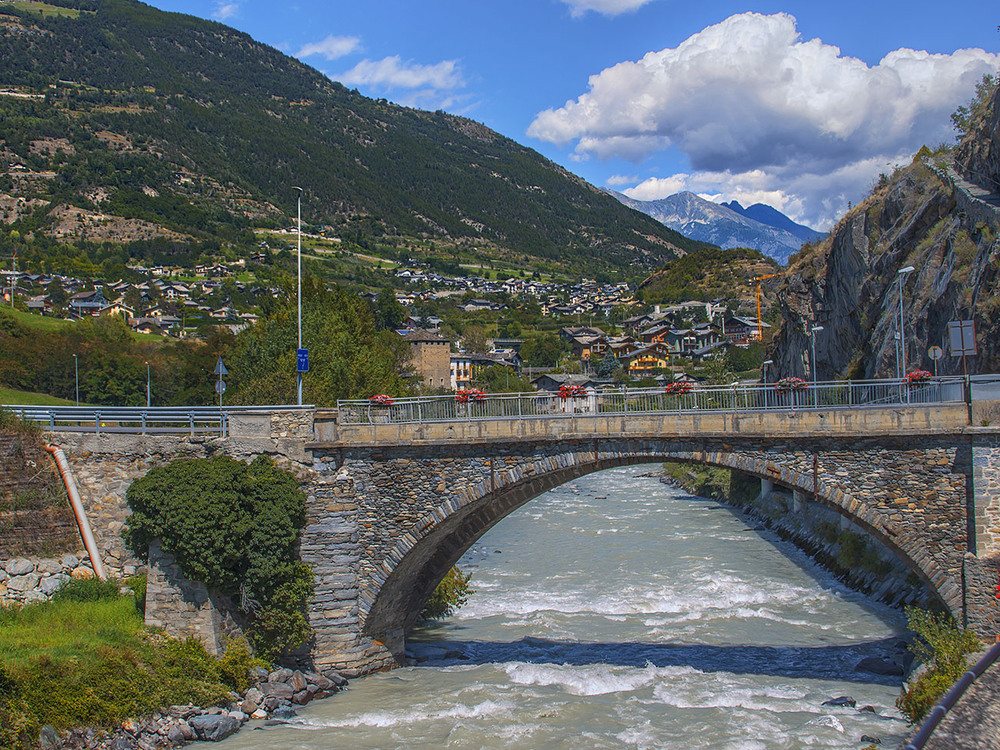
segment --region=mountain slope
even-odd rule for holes
[[[81,11],[77,16],[39,16],[12,4],[0,4],[0,90],[0,165],[8,165],[5,195],[45,202],[29,209],[0,211],[0,218],[23,222],[23,229],[78,239],[78,226],[92,225],[92,236],[102,240],[100,215],[128,218],[126,240],[173,232],[171,237],[234,242],[252,225],[282,226],[294,212],[297,186],[303,187],[303,216],[309,223],[330,225],[340,235],[429,237],[526,253],[585,269],[654,264],[700,246],[640,214],[623,209],[616,201],[534,152],[470,120],[437,112],[423,112],[360,96],[296,60],[221,24],[161,11],[130,0],[52,0],[56,4]]]
[[[611,193],[625,205],[647,214],[667,226],[691,238],[716,245],[725,249],[743,247],[757,250],[781,262],[785,262],[790,254],[801,248],[802,240],[788,231],[774,227],[744,215],[727,206],[706,200],[693,193],[685,191],[656,201],[638,201],[619,193]]]
[[[900,305],[898,271],[910,265],[916,269],[904,277],[903,307],[908,369],[935,370],[926,350],[932,345],[943,346],[947,355],[938,363],[940,374],[960,374],[963,370],[962,358],[949,356],[947,337],[948,320],[974,320],[980,356],[968,359],[969,373],[1000,371],[1000,201],[995,191],[1000,177],[1000,96],[994,92],[987,112],[956,149],[933,154],[923,148],[911,164],[890,176],[884,175],[870,197],[847,214],[823,242],[807,248],[793,260],[780,292],[783,326],[773,345],[774,375],[803,375],[809,371],[810,330],[816,323],[825,327],[816,337],[818,378],[892,376],[896,368],[896,333]],[[966,177],[978,180],[979,184],[961,179],[957,168],[968,169]]]
[[[755,221],[788,233],[798,238],[803,242],[812,242],[821,238],[823,234],[807,226],[796,223],[779,211],[771,206],[761,203],[757,203],[745,208],[736,200],[721,204],[740,214]]]

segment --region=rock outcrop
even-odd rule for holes
[[[989,109],[982,121],[973,124],[974,137],[965,139],[956,150],[955,163],[963,177],[971,182],[987,187],[993,192],[1000,191],[1000,87],[993,94]]]
[[[783,322],[769,355],[776,365],[768,371],[772,377],[811,376],[811,328],[822,325],[823,330],[816,333],[816,371],[819,379],[884,377],[895,375],[900,296],[899,271],[911,265],[916,270],[903,276],[902,295],[907,369],[935,370],[927,349],[934,344],[945,348],[945,357],[938,362],[940,375],[963,372],[962,358],[948,356],[947,321],[974,319],[980,355],[967,361],[969,373],[997,371],[1000,366],[1000,289],[997,282],[1000,263],[1000,201],[989,184],[969,182],[968,177],[977,175],[959,169],[958,158],[965,158],[980,171],[1000,177],[1000,98],[993,96],[991,108],[957,149],[933,153],[924,147],[911,164],[881,178],[869,199],[852,209],[821,244],[805,247],[793,260],[778,296]]]

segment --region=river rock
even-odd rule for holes
[[[13,558],[6,563],[5,570],[11,576],[22,576],[31,573],[35,570],[35,566],[31,561],[24,558]]]
[[[348,683],[347,679],[334,670],[325,670],[321,674],[331,681],[336,687],[345,687]]]
[[[311,701],[313,694],[306,690],[302,690],[297,692],[292,696],[291,701],[295,704],[300,705],[304,705]]]
[[[859,742],[872,744],[877,745],[881,745],[883,741],[879,738],[873,737],[869,735],[862,735]]]
[[[38,745],[41,750],[56,750],[61,747],[61,738],[57,730],[52,725],[45,725],[40,728],[39,734]]]
[[[905,672],[902,666],[894,662],[878,657],[870,656],[862,659],[855,667],[855,672],[865,672],[887,676],[902,676]]]
[[[7,580],[9,576],[4,568],[0,567],[0,583],[2,583]]]
[[[201,715],[190,718],[189,723],[200,740],[218,742],[236,732],[240,728],[240,723],[230,715]]]
[[[260,708],[259,708],[251,714],[251,718],[259,720],[260,719],[267,719],[267,712]]]
[[[250,677],[256,682],[266,682],[269,678],[269,671],[262,667],[255,667],[250,670]]]
[[[173,745],[179,745],[187,741],[187,739],[178,725],[172,725],[168,728],[166,736],[169,742]]]
[[[295,717],[297,714],[294,708],[290,706],[278,706],[273,712],[273,716],[279,719],[287,719]]]
[[[267,698],[283,699],[288,700],[293,696],[295,691],[288,684],[281,682],[270,682],[260,684],[259,689],[263,696]]]
[[[304,691],[308,683],[302,672],[295,670],[286,682],[296,693]]]
[[[268,682],[275,683],[283,683],[288,681],[292,677],[293,673],[291,669],[282,668],[269,673]]]
[[[822,705],[825,706],[851,707],[852,708],[856,706],[856,700],[849,696],[841,696],[823,702]]]
[[[95,577],[94,570],[84,566],[79,566],[72,571],[71,575],[73,579],[80,580],[88,580]]]
[[[862,713],[877,714],[875,707],[871,705],[865,705],[859,709],[859,712]]]
[[[309,683],[316,686],[322,690],[328,690],[335,685],[333,681],[320,674],[313,672],[307,672],[303,675]]]
[[[62,557],[60,561],[63,571],[71,571],[80,565],[80,560],[76,555],[68,554]]]

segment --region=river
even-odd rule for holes
[[[459,566],[472,574],[473,597],[451,618],[411,634],[410,647],[418,665],[351,681],[350,690],[306,707],[290,725],[244,730],[222,744],[228,750],[318,750],[336,748],[672,748],[682,749],[860,748],[864,734],[882,740],[884,748],[898,747],[907,727],[893,707],[899,681],[854,671],[862,656],[893,654],[904,624],[901,614],[847,589],[790,545],[715,502],[685,494],[643,474],[651,467],[632,467],[593,474],[540,496],[500,523],[466,554]],[[853,696],[857,708],[821,705],[838,696]]]

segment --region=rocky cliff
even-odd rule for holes
[[[823,242],[807,246],[793,258],[778,298],[784,322],[772,345],[773,377],[812,375],[810,330],[817,325],[824,327],[816,334],[817,374],[819,379],[884,377],[895,375],[900,296],[899,271],[911,265],[916,270],[902,276],[902,304],[908,369],[935,370],[927,349],[935,344],[945,348],[945,357],[938,363],[940,375],[962,373],[962,359],[950,356],[947,341],[947,324],[949,320],[974,319],[980,356],[968,359],[969,373],[1000,371],[1000,291],[997,277],[1000,264],[1000,197],[995,193],[1000,177],[1000,97],[993,95],[987,115],[978,121],[958,147],[933,153],[924,147],[909,166],[882,176],[869,198],[849,212]]]

